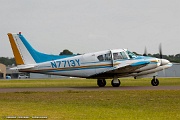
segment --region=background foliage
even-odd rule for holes
[[[179,54],[173,55],[163,55],[163,58],[175,63],[180,63],[180,52]],[[14,58],[4,57],[0,57],[0,63],[7,65],[6,66],[10,65],[10,66],[14,64],[15,65],[16,65],[15,60]],[[72,52],[67,49],[63,50],[62,53],[61,51],[59,55],[73,55],[73,52]],[[148,56],[159,58],[160,55],[158,54],[148,54]],[[140,55],[142,54],[139,54],[135,52],[134,51],[135,54]],[[79,55],[81,54],[76,54]]]

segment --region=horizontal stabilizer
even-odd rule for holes
[[[36,67],[35,65],[18,65],[17,67],[9,68],[12,70],[17,70],[24,69],[28,69]]]

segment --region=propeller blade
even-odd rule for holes
[[[145,47],[143,56],[147,56],[147,48]]]
[[[159,51],[160,59],[162,59],[163,58],[162,53],[162,47],[161,42],[159,46]]]

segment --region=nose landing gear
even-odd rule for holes
[[[151,79],[151,84],[154,86],[158,86],[159,85],[159,81],[154,75],[152,81]]]
[[[115,77],[116,78],[113,78],[112,82],[111,80],[111,85],[114,87],[119,87],[121,83],[119,79]]]

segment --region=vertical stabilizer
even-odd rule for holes
[[[21,33],[17,34],[8,33],[9,40],[11,45],[12,49],[16,62],[17,65],[22,65],[31,64],[40,63],[53,60],[60,59],[68,57],[70,57],[73,55],[51,55],[42,53],[35,50],[28,42]]]
[[[17,65],[29,64],[33,64],[36,63],[34,59],[33,58],[24,44],[20,37],[21,37],[21,34],[14,34],[8,33],[9,40],[11,45],[12,49],[16,62]]]

